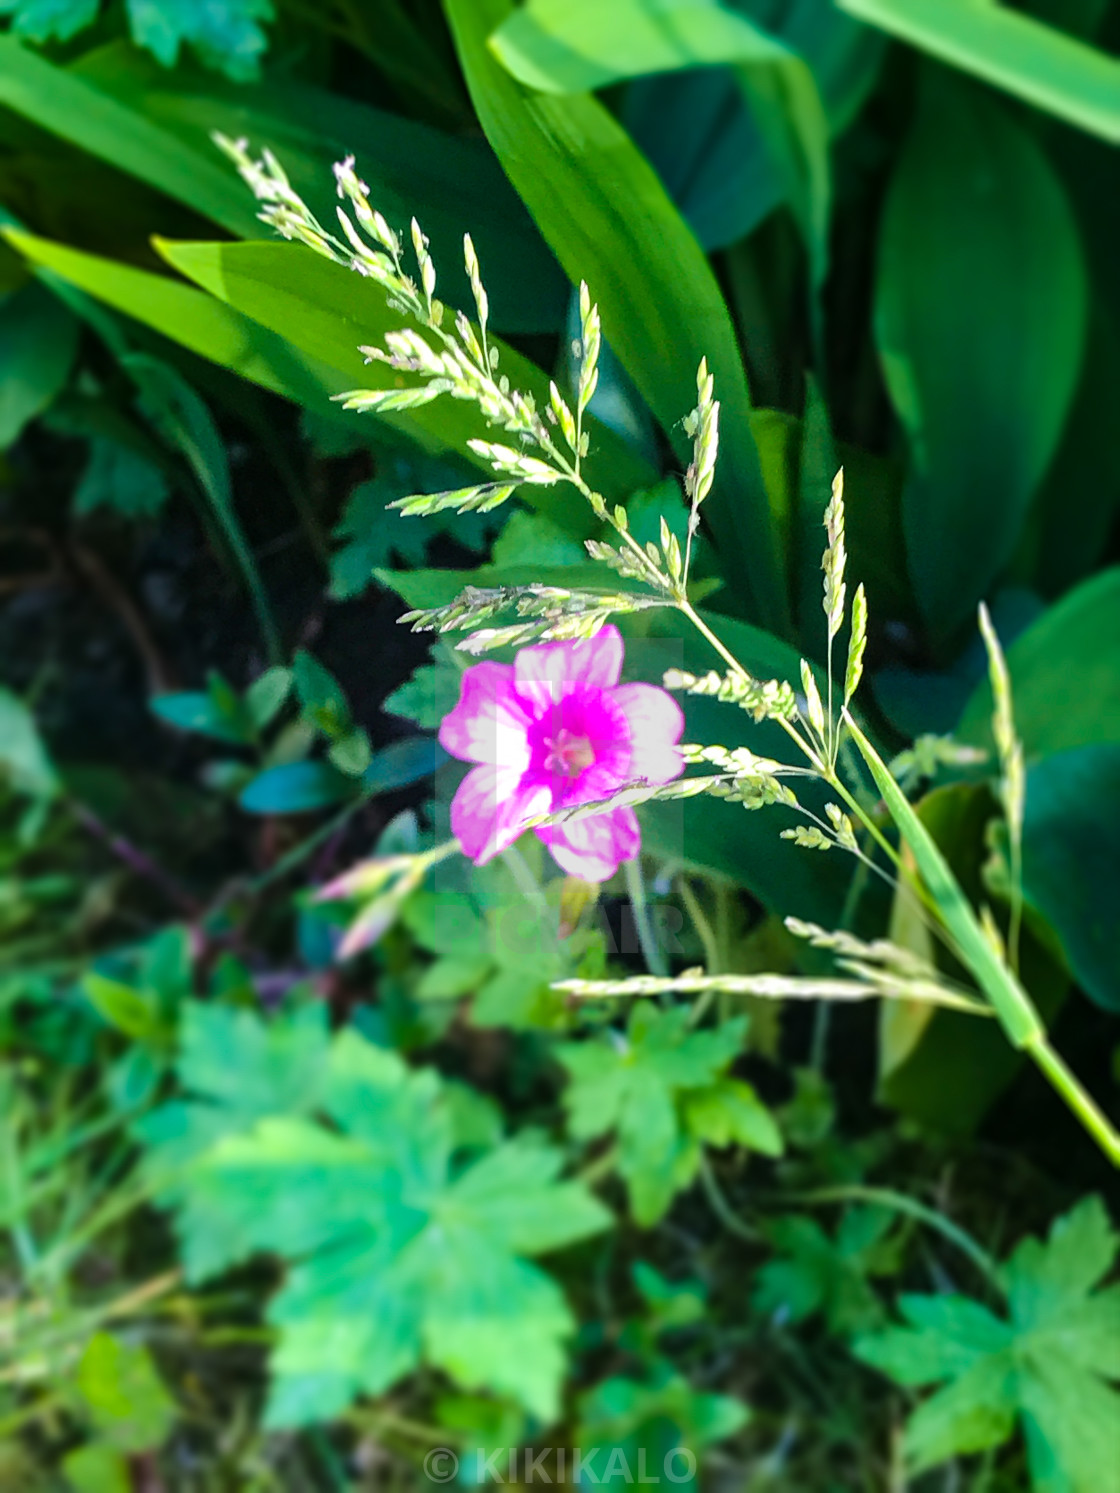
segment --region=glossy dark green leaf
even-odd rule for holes
[[[705,509],[728,569],[738,577],[733,604],[780,631],[788,628],[788,601],[777,559],[757,457],[749,429],[749,395],[735,335],[717,283],[698,244],[646,160],[607,109],[588,94],[558,96],[532,93],[512,78],[489,51],[486,38],[511,14],[507,0],[449,0],[446,11],[479,118],[497,155],[573,283],[585,279],[603,314],[603,332],[683,459],[688,457],[680,422],[694,404],[696,367],[706,355],[722,405],[720,468]]]
[[[77,348],[78,324],[65,306],[42,285],[31,283],[0,298],[0,451],[11,444],[29,421],[46,409],[66,384]]]
[[[1029,760],[1079,746],[1120,742],[1120,597],[1120,567],[1114,567],[1085,582],[1043,614],[1008,650],[1016,726]],[[991,691],[986,679],[974,690],[956,732],[964,740],[990,745]]]
[[[971,0],[835,0],[843,10],[1053,114],[1114,143],[1120,140],[1120,61],[1008,6]]]
[[[1120,340],[1105,304],[1094,307],[1081,380],[1058,451],[1038,493],[1013,574],[1048,597],[1057,597],[1092,573],[1099,566],[1120,509],[1120,446],[1114,431],[1116,392],[1120,385]]]
[[[1076,981],[1097,1004],[1120,1013],[1120,939],[1117,934],[1120,899],[1120,745],[1096,745],[1055,753],[1034,766],[1028,774],[1024,828],[1024,884],[1027,896],[1058,933]]]
[[[391,387],[399,376],[382,363],[366,364],[358,347],[379,341],[385,332],[406,322],[387,306],[383,292],[371,282],[295,243],[204,244],[158,242],[157,246],[171,264],[216,296],[292,342],[300,351],[340,372],[345,389]],[[467,449],[468,438],[489,436],[490,428],[471,404],[445,398],[401,414],[369,417],[412,436],[430,448],[450,451],[490,468]],[[649,478],[649,469],[621,439],[598,423],[591,430],[591,451],[587,465],[588,480],[620,498]],[[591,518],[587,503],[569,487],[527,487],[525,499],[577,533],[590,532]],[[516,387],[532,393],[541,407],[548,404],[548,380],[528,359],[493,339],[501,354],[501,367]]]
[[[396,741],[377,751],[363,774],[362,787],[369,792],[388,792],[411,784],[431,775],[440,764],[447,760],[447,754],[433,736],[417,735]]]
[[[9,37],[0,36],[0,103],[109,164],[152,185],[237,234],[254,235],[259,232],[252,201],[241,182],[212,148],[204,151],[190,147],[152,120],[120,103],[72,71],[55,66]]]
[[[1086,316],[1085,273],[1078,232],[1060,184],[1035,140],[1004,105],[958,79],[930,73],[908,144],[894,173],[881,230],[875,312],[876,335],[888,389],[910,437],[912,469],[903,507],[911,577],[927,624],[936,638],[949,638],[965,620],[1012,554],[1035,491],[1056,448],[1080,372]]]
[[[259,814],[293,814],[313,811],[339,803],[352,796],[357,791],[354,781],[325,762],[316,760],[288,763],[266,769],[251,781],[241,794],[239,801],[242,809]]]
[[[826,267],[829,184],[826,116],[813,76],[803,59],[777,37],[740,13],[706,0],[530,0],[507,18],[491,38],[491,48],[511,73],[528,87],[546,93],[586,93],[626,78],[726,63],[736,63],[735,80],[747,96],[760,138],[761,153],[777,176],[780,197],[788,197],[805,234],[818,284]]]
[[[441,296],[473,313],[473,304],[462,264],[462,233],[471,232],[490,295],[491,324],[498,331],[555,331],[562,321],[568,288],[563,274],[483,138],[451,134],[292,79],[270,78],[260,86],[235,86],[185,70],[170,75],[134,49],[118,44],[101,48],[78,61],[75,71],[141,119],[151,121],[200,159],[226,171],[251,212],[253,199],[212,143],[213,130],[274,150],[296,188],[324,222],[333,222],[336,201],[331,163],[353,153],[374,204],[395,228],[406,229],[412,215],[422,223],[441,273]],[[263,239],[269,232],[257,221],[243,236]]]
[[[313,409],[331,409],[329,398],[349,386],[349,380],[341,372],[303,353],[279,336],[213,297],[178,281],[8,228],[4,236],[28,260],[98,300],[247,379]],[[363,427],[359,417],[339,410],[337,416],[357,430]]]

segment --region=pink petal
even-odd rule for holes
[[[465,854],[480,865],[514,842],[523,831],[527,820],[551,811],[551,793],[548,785],[533,776],[505,767],[483,764],[472,769],[462,781],[452,800],[450,817],[452,832],[459,841]]]
[[[521,772],[528,766],[530,754],[527,735],[530,719],[524,705],[515,692],[513,666],[487,661],[466,669],[462,677],[460,700],[442,721],[437,738],[445,750],[461,760],[499,765]]]
[[[622,807],[592,817],[540,827],[535,831],[548,847],[554,858],[565,872],[591,882],[605,881],[616,871],[620,862],[635,857],[640,849],[640,829],[633,809]]]
[[[683,713],[675,699],[665,689],[645,683],[632,683],[620,686],[611,692],[611,697],[622,709],[628,721],[631,743],[630,776],[654,783],[666,783],[680,775],[684,766],[681,754],[675,745],[680,739],[684,725]]]
[[[522,649],[516,655],[514,665],[517,692],[538,711],[559,699],[575,685],[604,688],[618,684],[623,658],[623,642],[616,626],[606,625],[592,639],[541,644]]]

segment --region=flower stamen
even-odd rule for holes
[[[574,779],[595,761],[595,753],[591,743],[587,737],[574,734],[566,728],[561,728],[555,737],[546,737],[543,741],[548,753],[545,759],[545,769]]]

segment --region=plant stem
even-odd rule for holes
[[[636,857],[623,863],[623,870],[637,934],[644,962],[650,974],[663,978],[668,975],[668,965],[651,920],[639,858]]]
[[[1083,1126],[1093,1137],[1114,1166],[1120,1167],[1120,1135],[1096,1103],[1043,1034],[1038,1041],[1027,1045],[1027,1050],[1031,1057]]]
[[[712,1168],[706,1152],[701,1151],[698,1170],[702,1186],[712,1209],[720,1221],[729,1232],[746,1241],[757,1243],[759,1235],[737,1215],[724,1195]]]
[[[789,1195],[790,1200],[811,1206],[850,1201],[881,1206],[909,1216],[939,1232],[970,1258],[984,1276],[993,1282],[997,1281],[997,1264],[972,1236],[938,1212],[903,1193],[891,1189],[859,1184],[852,1184],[821,1188]]]

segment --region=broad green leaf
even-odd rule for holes
[[[380,1393],[423,1362],[445,1370],[467,1388],[491,1388],[546,1420],[555,1416],[572,1316],[555,1281],[527,1259],[603,1230],[610,1217],[581,1185],[558,1180],[560,1153],[528,1141],[503,1142],[452,1172],[453,1114],[436,1070],[409,1071],[395,1053],[374,1047],[349,1030],[316,1054],[317,1110],[331,1121],[295,1116],[281,1103],[248,1124],[206,1101],[228,1094],[228,1077],[214,1073],[208,1047],[201,1067],[184,1051],[179,1078],[196,1100],[170,1107],[179,1125],[212,1136],[177,1186],[175,1201],[188,1271],[197,1280],[259,1252],[279,1257],[288,1267],[268,1314],[279,1334],[267,1420],[274,1427],[334,1418],[359,1392]],[[238,1071],[271,1036],[259,1019],[243,1013],[243,1025],[224,1044],[227,1070]],[[151,1117],[159,1166],[161,1115]]]
[[[77,250],[13,229],[3,229],[7,241],[29,261],[110,306],[248,380],[315,410],[330,409],[329,398],[351,386],[346,374],[304,354],[286,340],[209,295],[173,279]],[[359,417],[338,410],[339,418],[357,430]]]
[[[326,762],[314,760],[288,763],[268,768],[253,778],[240,794],[239,801],[241,807],[249,812],[261,814],[294,814],[310,812],[342,802],[355,794],[355,785],[353,780]]]
[[[126,1452],[138,1452],[159,1446],[168,1434],[176,1417],[176,1407],[158,1375],[149,1353],[143,1346],[131,1346],[107,1332],[94,1333],[77,1364],[75,1389],[94,1427],[113,1445]]]
[[[1113,567],[1086,581],[1054,605],[1007,649],[1016,727],[1029,760],[1075,747],[1120,742],[1120,652],[1109,642],[1120,636],[1120,567]],[[962,740],[990,746],[991,686],[985,677],[967,703],[956,732]]]
[[[127,1460],[117,1449],[103,1442],[94,1441],[65,1454],[60,1465],[73,1493],[132,1493],[133,1483]]]
[[[1075,980],[1098,1006],[1120,1012],[1120,940],[1116,935],[1120,888],[1120,743],[1070,749],[1047,756],[1028,771],[1023,841],[1025,895],[1057,932]]]
[[[655,169],[702,245],[708,250],[728,246],[752,231],[792,191],[796,197],[810,184],[802,180],[800,159],[770,148],[751,104],[765,117],[766,101],[743,87],[743,76],[733,67],[704,66],[637,79],[628,88],[622,116],[624,124]],[[884,47],[883,37],[819,0],[789,0],[777,10],[764,0],[741,1],[735,8],[764,27],[795,56],[802,57],[813,74],[833,135],[850,123],[874,81]],[[809,136],[805,145],[812,155],[820,146]],[[827,177],[818,173],[818,183],[827,187]],[[812,126],[816,114],[811,111],[806,122]]]
[[[74,492],[73,505],[75,514],[83,515],[105,507],[129,519],[151,518],[160,512],[169,495],[169,488],[163,471],[139,452],[115,441],[97,438],[92,443],[89,461]]]
[[[64,305],[42,285],[33,283],[0,298],[0,451],[10,446],[31,419],[43,412],[66,385],[77,348],[78,323]]]
[[[602,313],[605,336],[674,444],[680,459],[688,459],[680,421],[694,405],[696,368],[706,355],[722,407],[720,468],[705,510],[728,570],[738,578],[735,606],[780,631],[788,628],[788,600],[778,564],[758,460],[749,428],[750,403],[742,361],[722,294],[699,246],[647,162],[605,107],[588,94],[561,96],[530,93],[504,70],[487,48],[486,39],[512,12],[509,0],[448,0],[447,14],[477,113],[497,156],[573,283],[585,280]]]
[[[0,773],[17,792],[36,797],[50,798],[59,788],[58,778],[29,709],[15,694],[0,685]]]
[[[345,389],[394,387],[400,375],[378,362],[366,364],[359,346],[379,343],[385,332],[410,323],[388,307],[384,294],[374,283],[293,243],[207,244],[157,242],[156,247],[172,265],[218,298],[279,334],[317,362],[338,370]],[[481,415],[469,404],[445,397],[411,412],[373,417],[437,450],[449,450],[490,470],[488,463],[468,451],[467,440],[492,434]],[[592,450],[586,466],[587,477],[607,494],[622,497],[649,478],[648,469],[622,440],[596,424],[591,430]],[[525,499],[577,532],[588,532],[592,521],[585,501],[567,487],[527,487]],[[500,353],[500,366],[514,386],[533,394],[541,408],[548,405],[548,381],[534,363],[492,338]]]
[[[926,80],[914,126],[895,171],[882,221],[875,300],[875,332],[889,393],[910,438],[912,469],[904,500],[904,520],[911,577],[927,627],[941,641],[953,636],[1011,556],[1037,488],[1056,449],[1080,372],[1086,320],[1086,275],[1077,228],[1059,182],[1035,140],[1003,105],[958,79],[929,75]]]
[[[1120,61],[996,0],[835,0],[842,10],[963,70],[1112,143],[1120,142]]]
[[[829,183],[827,151],[828,125],[815,81],[805,62],[783,42],[742,15],[711,0],[530,0],[506,19],[490,39],[492,49],[512,75],[528,87],[546,93],[572,94],[592,91],[626,78],[733,62],[768,151],[788,187],[794,212],[804,230],[818,285],[826,272]]]
[[[409,720],[424,730],[435,730],[459,701],[461,672],[452,665],[444,664],[437,665],[422,665],[406,681],[382,701],[382,709],[388,713]]]
[[[234,173],[225,167],[215,151],[193,149],[150,119],[121,104],[73,72],[53,65],[9,37],[0,36],[0,104],[113,166],[152,185],[236,234],[255,236],[259,231],[251,199]]]
[[[188,45],[203,63],[224,73],[231,79],[243,81],[257,77],[260,60],[269,43],[260,23],[274,19],[273,0],[207,0],[203,5],[196,0],[126,0],[130,29],[134,42],[150,51],[166,69],[175,66],[182,46]]]
[[[1038,493],[1012,573],[1013,578],[1027,577],[1032,588],[1046,597],[1056,599],[1094,573],[1106,559],[1110,533],[1120,511],[1120,446],[1112,436],[1114,392],[1120,385],[1120,338],[1104,310],[1091,318],[1081,380],[1060,445]],[[1076,516],[1071,518],[1070,495],[1076,493]],[[1080,183],[1083,195],[1091,189],[1087,180]]]
[[[447,759],[447,755],[434,738],[426,735],[404,737],[379,749],[374,755],[362,775],[362,785],[366,792],[388,792],[400,787],[407,786],[428,776]]]
[[[679,1007],[662,1012],[651,1005],[633,1005],[625,1039],[562,1043],[555,1052],[571,1078],[563,1097],[573,1138],[585,1141],[615,1130],[619,1153],[618,1170],[627,1183],[635,1221],[647,1227],[663,1215],[676,1192],[693,1180],[700,1150],[686,1129],[687,1102],[698,1091],[710,1090],[741,1049],[746,1024],[744,1019],[731,1020],[714,1030],[689,1031],[689,1008]]]
[[[1120,1394],[1103,1381],[1120,1377],[1120,1354],[1114,1349],[1120,1324],[1120,1287],[1092,1290],[1116,1259],[1117,1240],[1099,1199],[1088,1198],[1054,1224],[1048,1242],[1024,1239],[998,1273],[1009,1299],[1007,1318],[998,1317],[979,1303],[960,1296],[904,1296],[898,1303],[909,1326],[864,1337],[855,1344],[856,1355],[904,1384],[943,1383],[911,1416],[904,1443],[915,1473],[957,1455],[1000,1445],[1010,1437],[1018,1417],[1025,1434],[1033,1488],[1039,1493],[1116,1493],[1120,1486],[1120,1463],[1114,1455]]]
[[[483,138],[452,134],[296,80],[271,77],[259,87],[234,86],[184,69],[170,75],[132,48],[114,43],[81,57],[73,70],[141,118],[152,121],[204,160],[224,168],[210,135],[216,131],[274,150],[297,190],[324,223],[333,222],[336,200],[332,163],[352,154],[374,203],[394,229],[405,229],[415,215],[428,235],[440,276],[440,297],[474,315],[473,301],[463,267],[462,235],[471,232],[490,297],[490,324],[500,332],[556,331],[562,321],[568,288],[563,274]],[[269,232],[257,221],[243,236],[260,239]],[[252,211],[248,192],[227,166],[228,173]]]

